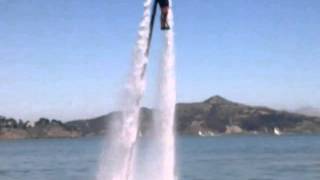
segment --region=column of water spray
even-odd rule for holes
[[[156,142],[155,146],[157,149],[156,166],[156,175],[154,180],[172,180],[176,179],[175,174],[175,144],[174,123],[175,115],[176,93],[175,66],[174,39],[173,24],[173,13],[171,7],[168,15],[169,23],[171,27],[171,30],[165,32],[165,44],[162,62],[161,64],[160,77],[159,95],[158,102],[155,108],[156,112],[154,116],[154,120],[155,128],[154,127]]]
[[[102,156],[97,176],[97,180],[128,180],[132,179],[134,173],[133,164],[134,162],[135,148],[139,126],[139,121],[140,101],[144,92],[145,86],[145,78],[141,75],[144,74],[146,64],[148,63],[148,59],[145,53],[147,48],[150,18],[151,0],[145,0],[144,5],[144,11],[143,18],[140,24],[138,35],[138,39],[135,46],[133,57],[133,63],[129,78],[125,88],[124,93],[121,98],[121,116],[115,117],[111,130],[107,135],[106,142],[106,149]]]

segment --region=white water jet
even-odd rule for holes
[[[134,50],[133,65],[124,93],[122,96],[121,115],[114,118],[111,130],[108,134],[107,138],[105,151],[103,152],[97,176],[97,180],[151,180],[175,180],[175,150],[174,123],[176,96],[175,79],[175,61],[174,46],[173,19],[172,9],[170,9],[168,18],[171,30],[165,32],[165,46],[161,68],[160,84],[158,102],[155,112],[154,126],[156,127],[154,130],[153,149],[157,156],[149,154],[144,155],[152,157],[146,164],[155,167],[151,170],[136,163],[136,145],[139,132],[139,116],[141,104],[141,99],[144,93],[146,83],[144,74],[146,66],[148,62],[147,52],[150,19],[151,0],[145,0],[144,9],[144,15],[140,26],[138,39]],[[142,167],[142,176],[136,171],[138,166]]]
[[[163,56],[161,65],[160,74],[160,82],[159,91],[158,102],[155,108],[154,119],[155,148],[156,156],[154,161],[155,165],[154,164],[155,170],[153,180],[172,180],[176,179],[175,174],[175,135],[174,131],[175,125],[175,116],[176,94],[175,64],[174,42],[173,21],[173,15],[172,8],[170,8],[169,13],[168,19],[171,29],[165,32],[165,44]]]
[[[145,67],[148,62],[148,58],[145,53],[146,52],[149,32],[150,15],[151,7],[151,0],[145,0],[144,5],[144,11],[143,18],[140,24],[137,41],[134,49],[133,60],[133,64],[128,81],[125,87],[124,93],[121,97],[121,116],[116,117],[113,121],[115,122],[112,126],[112,130],[108,134],[105,150],[102,155],[96,180],[129,180],[133,178],[134,172],[133,164],[135,160],[135,149],[139,127],[139,113],[141,104],[140,102],[145,89],[145,79],[143,75],[145,70]]]

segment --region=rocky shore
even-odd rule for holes
[[[279,135],[283,133],[320,133],[320,118],[315,116],[308,116],[300,114],[283,111],[279,111],[265,107],[260,107],[250,106],[230,101],[219,96],[214,96],[202,102],[190,103],[178,103],[176,107],[176,128],[178,134],[183,134],[205,136],[212,136],[218,134],[257,134],[262,133],[275,134]],[[25,122],[21,120],[17,121],[10,118],[0,117],[0,139],[16,139],[39,138],[74,138],[86,136],[92,136],[103,135],[109,130],[111,122],[116,119],[121,114],[118,112],[113,112],[106,115],[91,119],[70,121],[65,123],[57,120],[50,120],[45,118],[41,118],[33,124],[29,122]],[[150,133],[152,118],[152,110],[147,108],[142,108],[141,113],[141,134],[146,135]]]

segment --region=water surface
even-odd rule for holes
[[[316,135],[272,136],[260,136],[224,136],[210,137],[206,138],[185,136],[177,138],[177,174],[181,180],[320,180],[320,136]],[[103,143],[103,138],[99,137],[93,138],[69,139],[30,140],[8,141],[0,141],[0,180],[94,180]]]

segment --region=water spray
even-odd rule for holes
[[[161,128],[156,141],[159,142],[160,157],[163,158],[159,160],[160,166],[160,173],[159,180],[173,180],[174,176],[174,165],[175,161],[174,152],[174,132],[175,92],[174,60],[175,61],[173,45],[173,31],[168,28],[169,24],[173,25],[172,10],[169,11],[169,15],[168,22],[166,22],[167,12],[164,17],[164,6],[168,0],[155,0],[153,6],[150,0],[145,0],[143,18],[140,24],[137,41],[134,50],[132,67],[127,84],[126,84],[120,109],[121,115],[113,120],[116,124],[111,128],[119,131],[110,131],[113,133],[106,135],[111,137],[106,145],[98,171],[97,180],[133,180],[135,176],[135,167],[139,164],[135,164],[136,146],[139,131],[140,127],[139,116],[141,105],[141,100],[143,96],[146,84],[145,73],[147,67],[152,37],[154,23],[158,4],[160,4],[162,12],[161,25],[163,30],[170,30],[165,32],[165,48],[163,57],[161,82],[158,112],[159,117],[155,118],[155,124],[159,124]],[[156,177],[144,177],[147,179],[153,179]]]

